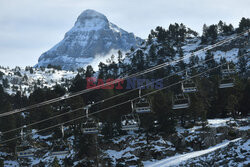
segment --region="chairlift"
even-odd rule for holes
[[[99,132],[100,127],[99,124],[100,126],[99,122],[92,118],[88,117],[88,111],[90,106],[87,106],[85,109],[86,113],[86,117],[87,117],[86,121],[83,123],[82,124],[82,133],[85,134],[98,134]]]
[[[61,144],[63,145],[55,143],[54,142],[53,150],[51,154],[53,156],[67,156],[70,152],[69,148],[66,144],[66,143]]]
[[[146,98],[141,98],[141,87],[139,90],[139,99],[140,97],[139,102],[138,100],[135,104],[135,109],[136,113],[142,114],[143,113],[148,113],[152,112],[151,105],[150,101]]]
[[[68,144],[64,142],[63,137],[64,139],[64,127],[65,126],[61,125],[61,129],[62,137],[60,140],[53,143],[53,146],[51,154],[53,156],[65,156],[69,154],[70,153],[70,149]]]
[[[32,145],[30,145],[28,141],[24,140],[24,134],[23,129],[25,126],[22,128],[21,129],[21,144],[17,146],[16,147],[16,152],[17,158],[29,158],[34,156],[35,149],[34,149]]]
[[[20,144],[20,145],[16,147],[16,150],[17,158],[29,158],[34,156],[34,152],[35,152],[34,148],[28,144]]]
[[[183,93],[190,93],[198,91],[197,90],[196,84],[190,79],[188,79],[188,76],[186,71],[186,80],[184,82],[183,81],[181,86]]]
[[[234,87],[234,79],[231,75],[235,74],[237,72],[233,69],[230,69],[229,64],[227,64],[227,68],[221,70],[222,76],[222,78],[219,85],[219,88],[229,88]]]
[[[229,88],[234,87],[234,78],[230,77],[232,76],[226,75],[228,76],[223,76],[220,82],[219,87],[220,88]]]
[[[121,121],[122,130],[127,131],[134,131],[139,130],[139,127],[140,123],[138,115],[136,115],[132,113],[133,114],[130,114],[122,116]]]
[[[139,116],[138,115],[134,113],[133,103],[131,100],[131,103],[132,113],[127,115],[123,115],[121,118],[121,127],[122,127],[121,129],[125,131],[134,131],[139,130],[140,122]]]
[[[236,70],[231,68],[230,67],[228,62],[226,68],[222,68],[221,71],[222,75],[229,75],[237,73],[236,72]]]
[[[181,109],[188,108],[190,105],[190,99],[188,95],[184,94],[177,94],[179,95],[175,95],[172,99],[172,104],[173,102],[172,109]]]

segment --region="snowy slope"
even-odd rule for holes
[[[14,94],[18,91],[21,91],[23,94],[28,95],[32,92],[33,92],[35,86],[42,88],[46,87],[50,88],[56,85],[57,84],[63,85],[68,84],[68,82],[76,76],[77,72],[61,70],[51,69],[46,68],[44,69],[28,67],[29,68],[23,68],[17,67],[13,69],[6,68],[0,67],[0,71],[3,75],[0,79],[0,84],[3,84],[3,80],[8,80],[8,87],[4,87],[5,92],[9,93],[10,94]]]
[[[145,166],[152,167],[163,167],[174,166],[180,164],[180,163],[189,159],[204,155],[205,154],[207,154],[223,147],[226,147],[229,143],[238,141],[241,138],[237,138],[237,139],[230,141],[226,141],[222,143],[205,150],[200,151],[196,151],[189,153],[181,155],[174,156],[170,158],[165,159],[155,163],[145,162]]]
[[[172,139],[168,136],[162,136],[158,134],[151,135],[147,138],[145,133],[137,132],[139,133],[132,133],[115,137],[107,142],[101,140],[103,136],[99,135],[98,145],[100,152],[98,156],[100,161],[107,166],[137,166],[142,165],[150,167],[181,166],[214,166],[215,163],[224,164],[230,163],[233,166],[241,166],[250,163],[250,159],[248,156],[250,149],[250,140],[245,137],[238,136],[236,139],[230,140],[224,140],[206,149],[194,151],[195,148],[191,148],[190,145],[183,146],[183,150],[181,151],[175,146],[177,146],[175,142],[177,138]],[[45,163],[45,166],[50,166],[54,158],[51,154],[51,149],[46,149],[41,155],[30,159],[30,165],[36,165],[40,162]],[[47,148],[51,148],[52,144],[52,137],[53,133],[43,136],[36,134],[35,129],[32,137],[38,145],[42,143]],[[67,157],[72,159],[74,166],[85,166],[84,163],[88,159],[81,159],[77,158],[75,148],[73,147],[70,153]],[[184,138],[188,142],[188,138],[195,138],[195,135],[202,132],[197,128],[185,129],[190,132],[188,133],[180,131],[176,133],[179,136],[186,134]],[[216,125],[216,128],[223,128],[227,124],[223,124],[231,118],[227,118],[225,119],[210,119],[208,126]],[[6,167],[14,166],[19,167],[20,165],[14,160],[10,160],[5,152],[0,152],[0,156],[6,158],[4,162]],[[249,125],[250,124],[234,128],[240,129],[244,131],[249,130]],[[68,136],[67,141],[73,145],[74,143],[74,136]],[[63,165],[63,160],[66,156],[58,156],[59,163]],[[250,119],[239,119],[238,121],[242,123]],[[194,130],[198,133],[193,133]]]

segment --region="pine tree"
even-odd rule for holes
[[[226,109],[229,115],[230,116],[232,116],[235,120],[236,116],[236,107],[238,104],[238,98],[236,96],[232,95],[231,94],[228,98],[227,102]]]
[[[90,65],[88,65],[86,69],[86,71],[85,76],[88,77],[92,77],[95,72],[94,71],[93,67]]]
[[[86,89],[86,82],[88,82],[84,79],[83,78],[80,74],[77,74],[73,80],[71,85],[70,88],[70,92],[75,92],[80,91]],[[90,75],[89,73],[88,75]]]
[[[205,42],[211,41],[212,43],[216,40],[214,39],[217,39],[218,33],[218,29],[217,25],[210,25],[208,28],[204,23],[203,28],[202,43],[207,43]]]
[[[242,96],[239,100],[239,112],[241,112],[243,116],[247,116],[249,114],[250,102],[250,83],[248,80],[246,84],[246,85],[243,91],[242,92]]]
[[[220,20],[218,24],[218,31],[219,33],[223,33],[223,29],[224,23]]]
[[[4,75],[4,73],[0,71],[0,80],[2,80]]]
[[[0,158],[0,167],[4,167],[4,160]]]
[[[153,38],[152,34],[149,34],[148,37],[147,41],[147,45],[151,45],[153,42]]]
[[[60,167],[59,161],[58,161],[57,157],[55,157],[52,163],[52,167]]]
[[[32,73],[33,75],[34,71],[32,67],[31,66],[29,70],[31,75]]]
[[[206,35],[207,37],[207,32],[208,28],[206,24],[203,25],[203,30],[201,39],[202,43],[206,43],[207,42],[207,38]]]
[[[156,62],[156,57],[157,59],[156,54],[156,47],[153,43],[150,47],[149,52],[149,56],[148,54],[149,60],[147,61],[154,63],[152,62]]]
[[[178,66],[180,70],[184,70],[186,68],[186,64],[183,59],[184,55],[182,48],[180,47],[178,50],[179,54],[179,58],[182,59],[178,62]]]
[[[107,65],[101,62],[100,62],[98,66],[99,68],[99,73],[98,78],[101,79],[105,79],[107,75]]]
[[[110,59],[111,61],[111,63],[115,63],[115,58],[114,60],[115,56],[112,54]]]
[[[243,17],[240,22],[239,25],[239,29],[238,27],[237,32],[239,32],[239,33],[244,31],[250,28],[250,19],[248,18]]]
[[[214,58],[214,55],[210,52],[209,51],[207,52],[206,53],[205,59],[206,63],[206,69],[211,69],[217,66],[217,64]],[[209,71],[210,76],[217,74],[217,71],[215,70],[211,70],[213,71]]]
[[[119,67],[122,62],[122,60],[123,56],[121,51],[119,49],[118,52],[118,59]]]

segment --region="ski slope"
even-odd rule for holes
[[[150,162],[148,161],[143,164],[147,167],[163,167],[174,166],[180,164],[180,163],[189,159],[197,157],[214,151],[221,148],[226,147],[229,143],[234,142],[235,142],[241,139],[242,138],[238,138],[231,141],[226,141],[222,143],[215,146],[209,148],[205,150],[190,152],[192,153],[181,154],[183,155],[178,155],[168,158],[161,160],[157,162]]]

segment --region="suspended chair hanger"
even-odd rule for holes
[[[70,148],[68,144],[66,144],[68,143],[64,141],[64,127],[62,124],[60,127],[62,136],[60,140],[55,142],[54,142],[51,154],[53,155],[51,156],[67,156],[70,152]]]
[[[100,127],[99,126],[99,122],[95,120],[95,119],[88,116],[89,108],[92,106],[90,105],[89,105],[85,108],[84,109],[86,112],[86,121],[82,123],[82,133],[85,134],[98,134],[99,132]]]
[[[140,122],[139,116],[138,115],[134,113],[134,106],[133,101],[131,101],[131,105],[132,113],[131,113],[127,115],[123,115],[121,118],[121,129],[125,131],[134,131],[139,130]]]
[[[181,86],[183,93],[192,93],[197,91],[197,88],[195,83],[190,79],[189,78],[186,70],[186,77],[185,81],[182,82]]]
[[[139,99],[136,103],[135,101],[135,112],[139,114],[146,113],[150,113],[152,112],[150,100],[148,100],[148,98],[141,97],[141,87],[139,90]]]
[[[230,69],[229,63],[227,63],[227,67],[226,69],[222,69],[221,71],[222,75],[222,79],[220,81],[219,88],[229,88],[234,87],[234,82],[235,80],[233,76],[231,75],[235,74],[236,71],[234,69]]]
[[[20,145],[16,146],[16,154],[17,158],[29,158],[34,156],[34,153],[35,151],[32,145],[30,145],[30,144],[24,137],[24,133],[23,129],[27,127],[25,126],[24,125],[21,129],[20,136],[21,134],[21,141]]]
[[[183,94],[180,94],[173,96],[172,101],[172,109],[181,109],[188,108],[190,105],[190,99],[188,95]]]

